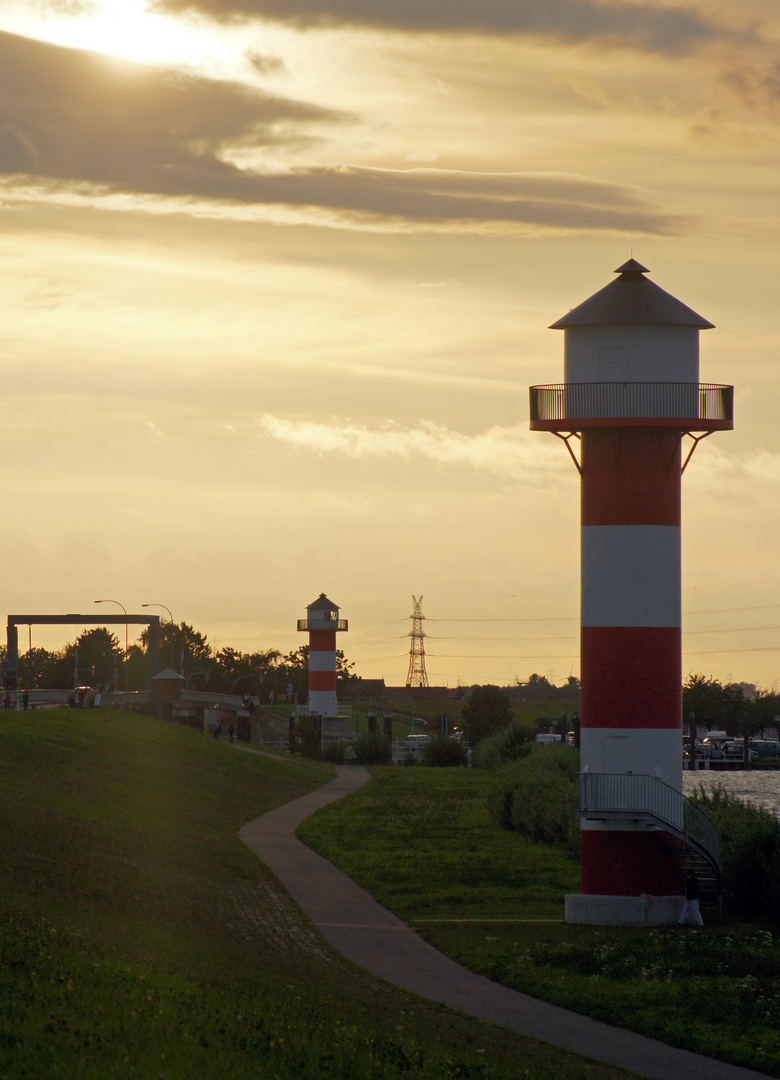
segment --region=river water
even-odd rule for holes
[[[686,795],[690,795],[702,785],[707,793],[719,786],[734,796],[763,808],[780,818],[780,770],[722,771],[699,770],[695,772],[684,771],[683,776],[683,790]]]

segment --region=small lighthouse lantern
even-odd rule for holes
[[[647,279],[648,270],[633,258],[617,269],[618,277],[551,326],[564,331],[564,383],[530,388],[530,429],[551,432],[563,440],[581,477],[581,702],[580,761],[581,893],[566,897],[567,922],[638,924],[672,922],[679,916],[685,861],[695,858],[719,881],[718,838],[713,826],[682,793],[681,476],[699,442],[716,431],[733,428],[733,387],[699,382],[699,333],[713,324]],[[691,439],[683,461],[683,438]]]
[[[307,618],[298,620],[297,631],[309,631],[309,713],[329,718],[337,716],[336,669],[336,633],[348,631],[348,620],[339,618],[339,608],[323,593],[307,607]]]

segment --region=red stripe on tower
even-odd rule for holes
[[[675,897],[682,892],[682,842],[681,635],[681,436],[732,426],[732,388],[699,386],[698,334],[712,325],[645,278],[646,269],[632,259],[617,270],[618,278],[553,325],[565,331],[565,384],[531,389],[531,427],[580,438],[581,506],[581,714],[580,745],[583,896],[566,898],[568,921],[640,921],[639,906],[627,907],[621,897]]]

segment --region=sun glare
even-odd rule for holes
[[[83,5],[83,14],[68,17],[51,13],[44,18],[32,17],[36,10],[26,5],[12,4],[2,21],[5,29],[69,47],[86,49],[133,61],[158,64],[189,65],[202,60],[208,47],[197,27],[150,12],[144,0],[96,0]]]

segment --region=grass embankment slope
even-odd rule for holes
[[[556,849],[532,843],[491,823],[484,800],[491,776],[479,769],[374,768],[374,782],[345,800],[319,811],[299,828],[297,835],[348,873],[391,910],[412,924],[432,944],[470,969],[539,998],[695,1051],[780,1077],[780,934],[771,927],[728,923],[699,930],[576,927],[562,923],[564,894],[579,891],[579,865]],[[553,920],[549,922],[501,922],[505,920]]]
[[[238,827],[271,807],[308,791],[333,775],[327,767],[265,759],[173,725],[110,710],[0,713],[2,760],[0,860],[4,882],[0,902],[0,1078],[105,1080],[110,1077],[179,1080],[338,1080],[394,1080],[401,1077],[492,1079],[507,1077],[618,1080],[626,1073],[598,1066],[467,1019],[386,986],[337,957],[312,930],[266,868],[237,838]]]

